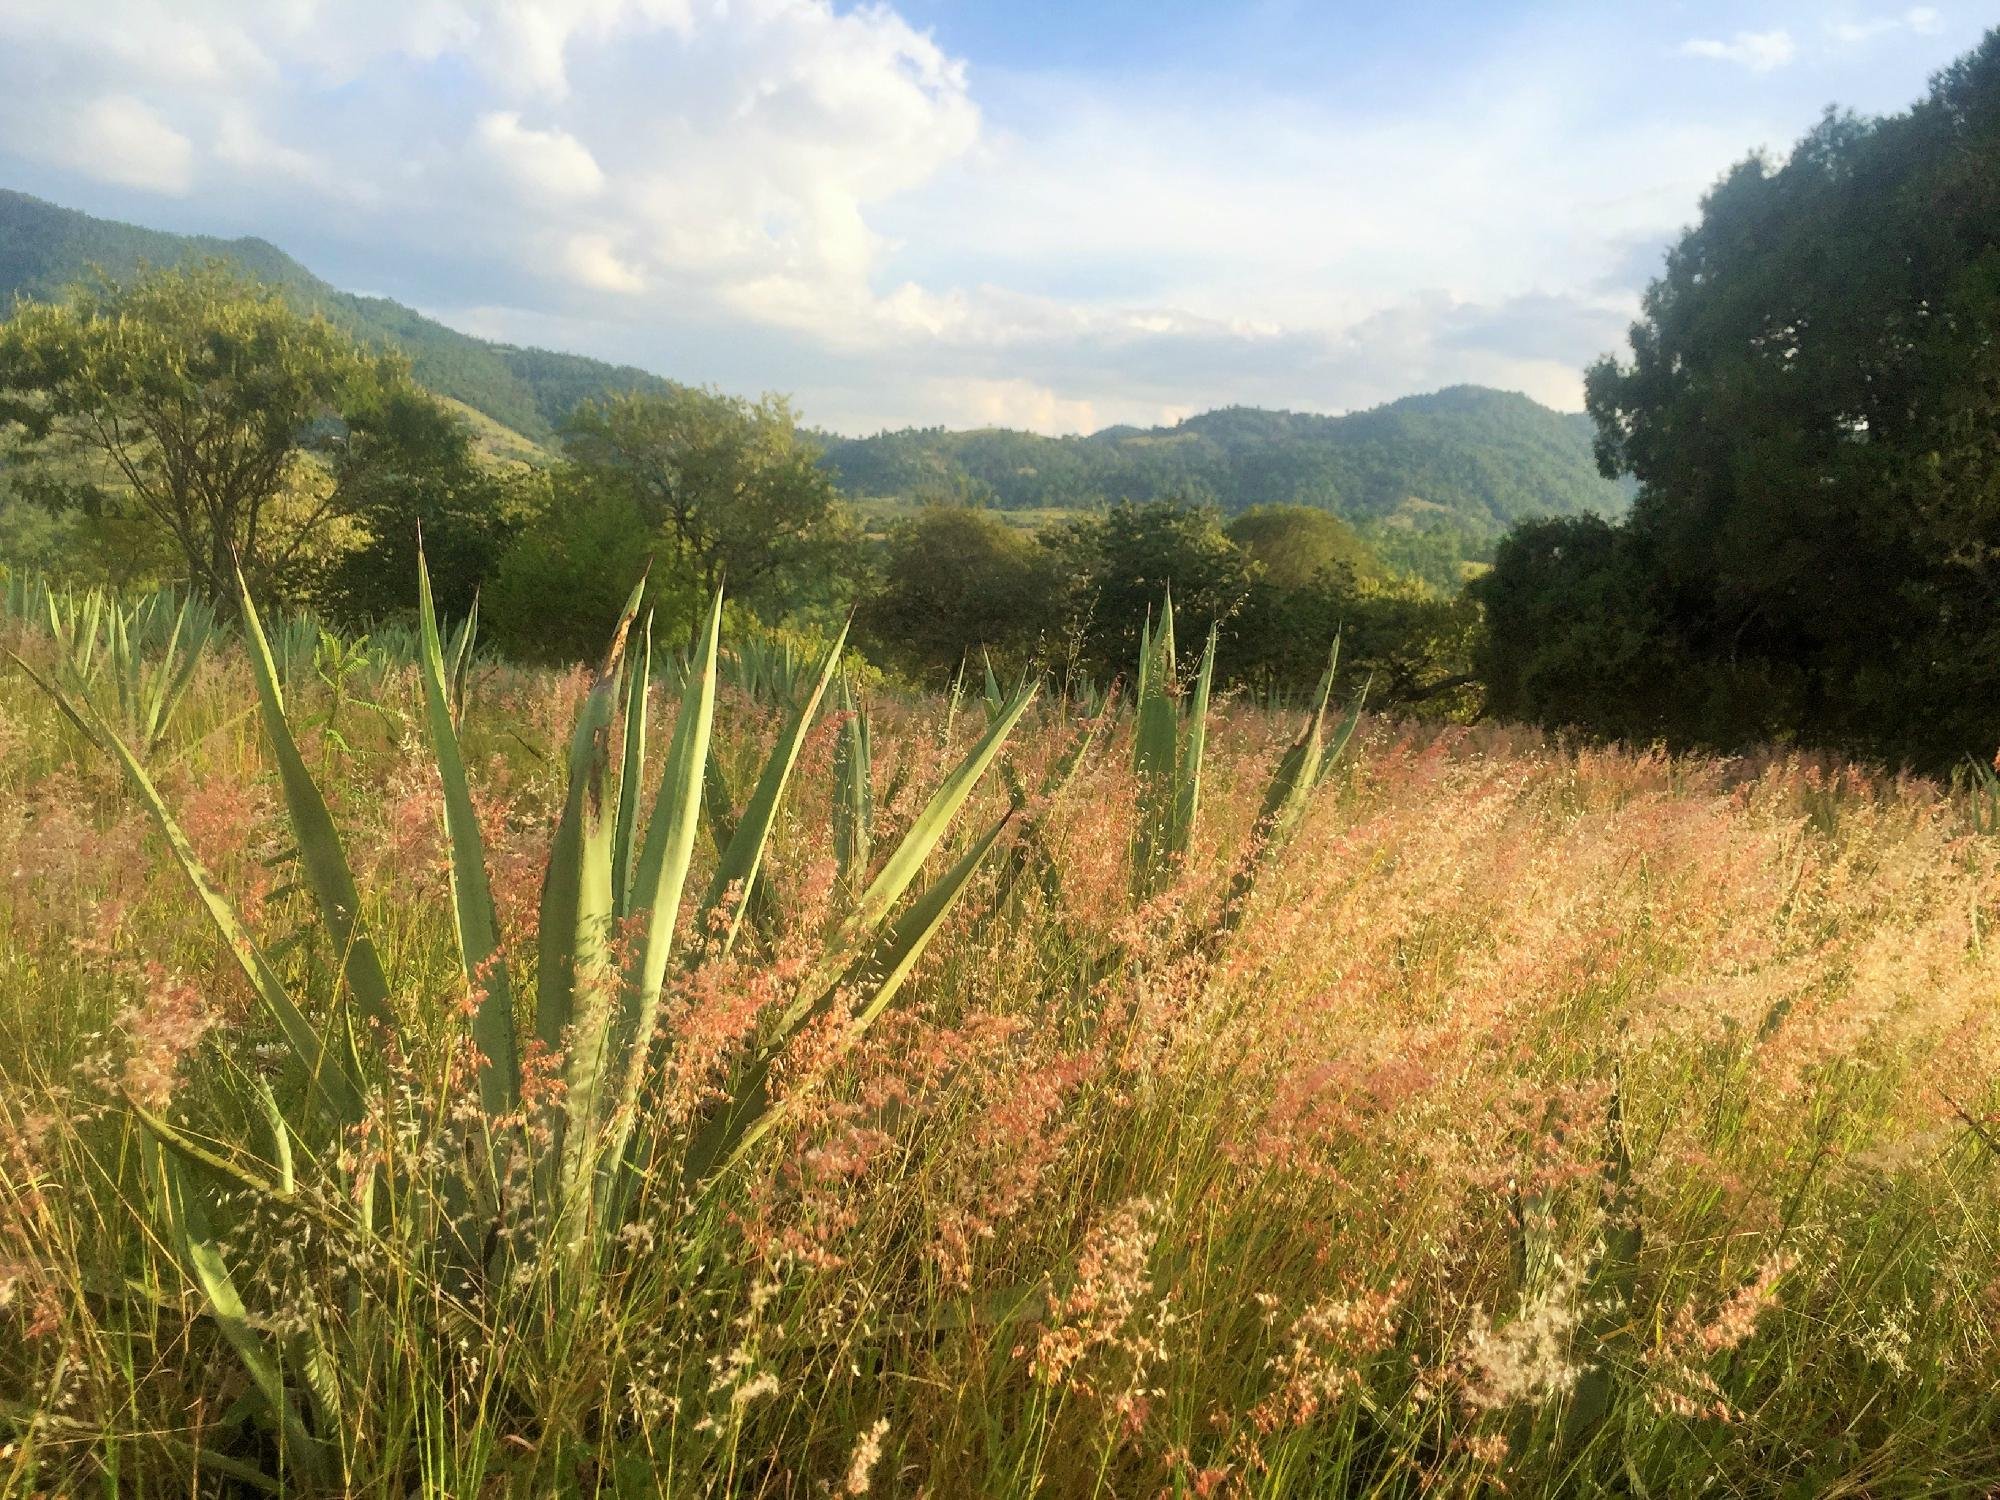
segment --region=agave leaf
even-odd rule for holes
[[[613,855],[613,893],[616,913],[622,918],[631,908],[634,841],[643,787],[650,685],[652,616],[650,611],[632,653],[622,733],[623,751]]]
[[[359,893],[330,812],[300,753],[289,728],[275,665],[248,587],[240,571],[237,576],[245,637],[256,681],[263,724],[275,758],[289,814],[297,838],[302,870],[352,993],[367,1021],[393,1027],[388,982],[375,945],[361,925]]]
[[[361,1118],[361,1092],[353,1059],[336,1054],[298,1008],[261,949],[217,887],[134,753],[116,734],[16,656],[11,658],[51,699],[86,739],[108,750],[120,764],[224,942],[266,1009],[270,1012],[306,1071],[316,1099],[338,1123],[351,1123]]]
[[[571,736],[568,795],[551,844],[540,907],[537,1036],[552,1055],[565,1047],[564,1179],[574,1183],[589,1127],[596,1122],[616,985],[612,945],[614,913],[612,859],[617,810],[612,802],[609,769],[611,724],[620,695],[625,647],[644,586],[643,578],[625,605]]]
[[[623,1052],[617,1147],[628,1137],[636,1109],[700,819],[717,691],[723,596],[718,589],[703,637],[701,656],[680,703],[659,790],[647,830],[635,880],[634,908],[648,913],[635,976],[625,986],[624,1006],[614,1042],[614,1060]]]
[[[711,915],[720,911],[732,887],[740,892],[734,907],[724,918],[720,946],[726,953],[738,933],[790,775],[821,700],[839,664],[848,629],[845,623],[819,665],[811,691],[798,703],[773,748],[743,814],[721,855],[703,905],[704,930]]]
[[[1138,783],[1139,813],[1134,841],[1133,869],[1136,891],[1143,897],[1156,891],[1172,841],[1174,811],[1178,802],[1179,720],[1174,695],[1176,673],[1172,602],[1168,593],[1157,629],[1143,633],[1133,764]]]
[[[234,1187],[266,1201],[287,1204],[294,1202],[289,1176],[289,1149],[283,1175],[274,1182],[229,1157],[200,1144],[127,1093],[126,1106],[155,1144],[183,1161],[222,1178]]]
[[[1364,682],[1343,722],[1337,728],[1329,743],[1318,774],[1323,779],[1344,753],[1356,730],[1368,693],[1372,686],[1372,676]]]
[[[1199,809],[1212,678],[1218,638],[1217,628],[1212,626],[1201,665],[1177,765],[1177,784],[1169,848],[1172,853],[1184,856],[1190,847]]]
[[[842,929],[842,941],[851,945],[869,939],[913,881],[986,771],[998,755],[1007,738],[1036,695],[1036,685],[1025,682],[990,725],[986,733],[943,782],[916,818],[873,882],[862,895]]]
[[[246,1309],[211,1229],[199,1196],[190,1190],[180,1170],[162,1155],[156,1161],[164,1186],[161,1207],[182,1262],[205,1297],[211,1317],[238,1358],[283,1435],[288,1459],[299,1469],[316,1480],[330,1477],[327,1447],[307,1430],[287,1395],[281,1373],[248,1320]]]
[[[835,749],[834,845],[840,880],[844,892],[851,895],[859,885],[872,859],[872,829],[873,811],[871,751],[868,720],[864,710],[858,707],[845,673],[840,680],[840,709],[845,719]]]
[[[990,657],[982,646],[982,663],[983,671],[982,694],[985,709],[990,723],[1004,711],[1006,700],[992,667]]]
[[[450,699],[454,724],[462,725],[466,702],[468,680],[474,656],[479,616],[479,595],[475,592],[468,615],[454,634],[450,650]]]
[[[473,804],[448,690],[442,649],[427,568],[419,552],[420,624],[424,693],[431,740],[442,783],[445,827],[450,851],[454,928],[469,989],[478,998],[471,1024],[472,1041],[480,1056],[479,1079],[482,1104],[489,1119],[513,1112],[520,1100],[520,1067],[511,984],[498,939],[498,927],[483,851],[483,841]]]
[[[1010,809],[886,930],[871,950],[855,962],[839,980],[812,997],[795,1002],[781,1018],[771,1038],[735,1084],[728,1105],[712,1116],[690,1146],[686,1172],[690,1186],[705,1180],[718,1161],[723,1175],[744,1157],[775,1123],[779,1110],[769,1096],[770,1071],[789,1040],[804,1025],[824,1014],[842,998],[863,991],[869,997],[851,1016],[855,1035],[866,1031],[894,999],[1012,817]]]

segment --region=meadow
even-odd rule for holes
[[[480,655],[470,630],[364,645],[221,627],[195,651],[160,612],[94,656],[37,600],[6,622],[0,689],[0,1493],[454,1495],[1984,1494],[2000,1481],[2000,1017],[1987,945],[2000,901],[2000,847],[1979,794],[1778,752],[1726,760],[1580,747],[1502,725],[1446,726],[1222,695],[1155,631],[1129,685],[1106,695],[988,684],[952,698],[900,694],[820,662],[771,673],[732,658],[728,616],[682,661],[635,622],[600,671],[526,671]]]

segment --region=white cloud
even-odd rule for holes
[[[1835,40],[1849,45],[1864,43],[1886,35],[1905,32],[1918,36],[1934,36],[1943,28],[1943,18],[1936,9],[1929,7],[1915,7],[1898,15],[1832,23],[1829,29]]]
[[[569,237],[562,247],[561,256],[563,265],[583,286],[624,295],[645,290],[645,276],[619,254],[608,237],[599,234],[581,233]]]
[[[588,148],[570,134],[559,130],[547,131],[525,128],[517,111],[497,111],[481,115],[476,126],[476,143],[500,169],[534,194],[553,199],[586,198],[601,192],[605,176]]]
[[[1727,41],[1710,38],[1694,38],[1684,43],[1681,49],[1682,55],[1729,62],[1746,68],[1753,73],[1768,73],[1784,66],[1794,59],[1797,49],[1789,30],[1779,29],[1765,32],[1737,31]]]
[[[1140,421],[1233,401],[1339,411],[1452,381],[1484,380],[1574,408],[1582,363],[1619,341],[1640,281],[1722,169],[1760,143],[1781,147],[1817,114],[1837,31],[1775,11],[1820,42],[1807,62],[1752,89],[1725,89],[1697,68],[1659,78],[1658,57],[1695,30],[1683,51],[1771,74],[1798,55],[1790,30],[1735,32],[1713,18],[1634,24],[1621,6],[1555,21],[1530,14],[1387,93],[1236,77],[1194,57],[1190,72],[974,70],[886,3],[818,0],[0,0],[0,180],[144,221],[144,202],[67,189],[82,178],[185,196],[176,224],[264,234],[335,278],[373,286],[495,337],[578,349],[736,390],[791,389],[810,420],[856,428],[903,421],[1004,422],[1054,431]],[[1942,24],[1926,7],[1889,22],[1913,37]]]
[[[143,101],[120,93],[93,98],[74,113],[66,128],[50,132],[45,149],[54,160],[96,179],[168,195],[185,195],[193,181],[194,149],[192,142]]]

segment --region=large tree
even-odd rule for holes
[[[880,583],[863,605],[858,622],[869,649],[918,676],[940,681],[956,670],[968,655],[985,649],[1002,670],[1016,670],[1032,659],[1052,654],[1051,638],[1062,623],[1063,580],[1052,553],[1026,532],[985,509],[959,504],[926,504],[895,529],[883,553]]]
[[[591,490],[624,495],[665,547],[665,563],[706,598],[726,577],[733,595],[755,601],[798,592],[803,574],[815,571],[844,540],[833,478],[820,466],[817,447],[800,432],[786,402],[772,395],[755,402],[688,387],[664,393],[632,393],[583,404],[564,430],[565,452]],[[699,620],[692,614],[687,623],[692,634]]]
[[[1161,500],[1143,505],[1125,503],[1076,519],[1044,537],[1069,579],[1068,609],[1077,652],[1075,665],[1095,675],[1105,676],[1131,671],[1139,653],[1142,624],[1159,610],[1163,596],[1171,589],[1179,637],[1198,646],[1211,627],[1230,620],[1249,598],[1259,566],[1224,535],[1218,514],[1208,506]]]
[[[407,612],[412,607],[419,535],[437,609],[448,618],[463,617],[534,510],[543,490],[532,471],[500,472],[483,465],[474,449],[471,430],[456,411],[408,384],[395,381],[356,404],[348,412],[349,439],[332,455],[332,467],[359,535],[334,567],[323,600],[339,616],[357,625]]]
[[[375,461],[401,442],[392,424],[370,421],[406,376],[399,360],[363,348],[320,318],[299,314],[273,289],[242,281],[221,264],[147,273],[125,285],[101,282],[76,288],[60,303],[23,303],[0,329],[0,422],[16,487],[52,505],[136,518],[170,540],[193,583],[217,598],[232,594],[238,559],[261,592],[278,597],[296,596],[328,561],[328,532]]]
[[[1606,359],[1590,371],[1586,390],[1605,472],[1634,474],[1641,486],[1630,523],[1609,541],[1578,535],[1504,549],[1490,582],[1495,656],[1535,655],[1538,669],[1509,687],[1522,711],[1613,733],[1654,731],[1670,740],[1735,745],[1774,736],[1935,766],[2000,745],[2000,32],[1935,79],[1928,96],[1905,115],[1869,121],[1831,114],[1778,166],[1752,157],[1717,185],[1646,295],[1627,361]],[[1537,604],[1565,588],[1619,611],[1610,638],[1626,660],[1651,663],[1672,693],[1645,693],[1586,651],[1555,650],[1541,635],[1562,613]]]

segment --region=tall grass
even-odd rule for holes
[[[718,610],[693,660],[666,670],[635,610],[594,672],[456,671],[463,655],[424,614],[415,660],[370,674],[367,712],[339,712],[341,672],[285,673],[246,602],[244,628],[204,649],[154,742],[66,675],[64,640],[31,617],[6,627],[20,665],[0,685],[0,1492],[34,1493],[832,1494],[1978,1493],[2000,1480],[1993,921],[2000,859],[1962,798],[1844,768],[1577,751],[1500,730],[1410,729],[1316,701],[1281,716],[1218,696],[1176,659],[1164,608],[1128,693],[1087,705],[986,681],[980,707],[867,694],[839,673],[840,645],[781,674],[728,669]]]

